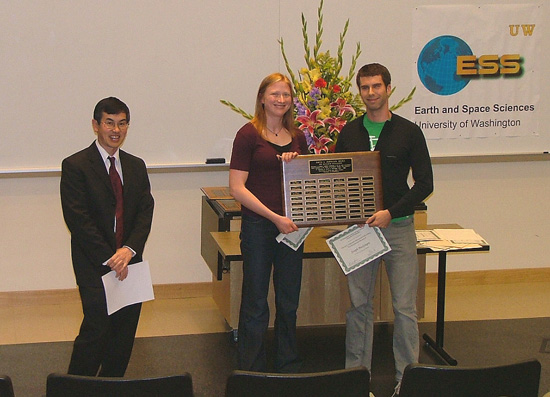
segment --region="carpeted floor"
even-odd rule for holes
[[[128,378],[169,375],[188,372],[192,375],[196,397],[224,396],[226,378],[235,367],[236,346],[228,333],[212,334],[142,338],[137,338],[127,374]],[[460,366],[474,366],[495,365],[519,361],[535,357],[543,364],[539,397],[550,391],[550,318],[456,322],[447,322],[445,329],[445,347],[452,356],[457,359]],[[9,375],[13,380],[16,397],[32,397],[45,395],[46,378],[49,373],[66,371],[72,348],[71,342],[44,343],[0,346],[0,373]],[[344,327],[299,328],[299,345],[304,357],[303,372],[316,372],[344,368]],[[376,324],[372,377],[372,391],[378,397],[391,396],[394,380],[391,333],[393,326],[386,324]],[[420,363],[443,363],[427,347],[421,347]],[[435,323],[420,323],[420,335],[426,332],[435,337]]]

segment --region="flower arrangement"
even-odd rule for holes
[[[318,10],[318,19],[316,36],[312,55],[309,43],[309,38],[307,32],[307,21],[302,13],[302,32],[304,44],[306,67],[299,70],[299,80],[290,67],[285,51],[283,39],[278,40],[287,71],[293,84],[295,92],[294,104],[295,108],[295,118],[297,126],[305,134],[310,152],[314,154],[328,153],[332,151],[342,128],[350,121],[364,113],[364,105],[359,94],[353,94],[351,90],[358,57],[361,53],[360,42],[357,43],[355,53],[352,57],[349,72],[345,78],[340,75],[343,63],[343,50],[349,23],[348,19],[340,36],[336,57],[331,56],[330,51],[320,52],[323,30],[323,0],[321,0]],[[220,102],[248,119],[254,117],[225,99]],[[408,95],[390,109],[395,110],[412,99],[415,89],[414,87]]]

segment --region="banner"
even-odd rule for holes
[[[412,120],[421,127],[427,139],[483,138],[505,136],[538,136],[540,127],[538,122],[540,91],[539,77],[540,69],[537,65],[537,50],[539,46],[541,28],[537,28],[542,5],[524,4],[512,5],[492,4],[483,5],[419,6],[413,12],[413,54],[414,60],[413,81],[417,88],[412,105]]]

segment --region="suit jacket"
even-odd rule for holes
[[[105,164],[94,142],[89,147],[78,152],[63,160],[60,188],[63,215],[71,235],[71,252],[76,281],[79,286],[102,287],[101,276],[109,272],[111,268],[101,265],[115,253],[116,249],[114,226],[116,199]],[[122,166],[123,177],[124,217],[124,231],[123,244],[132,248],[136,253],[130,263],[141,262],[145,244],[151,228],[154,204],[150,189],[150,185],[145,164],[143,160],[119,149],[119,156]]]

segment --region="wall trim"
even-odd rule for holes
[[[527,283],[538,282],[550,282],[550,267],[546,268],[508,269],[495,270],[451,272],[447,273],[447,285],[459,286],[470,285],[480,285],[505,284],[523,282]],[[62,302],[79,302],[80,299],[77,288],[72,289],[0,292],[0,307],[16,306],[47,305],[58,304]],[[212,296],[212,283],[207,281],[202,283],[161,284],[153,286],[156,299],[180,299]],[[426,287],[437,287],[437,273],[426,273]]]
[[[0,307],[17,306],[44,305],[53,305],[61,303],[80,302],[78,288],[72,289],[43,290],[29,291],[22,291],[0,292]],[[206,297],[212,295],[212,282],[204,282],[202,283],[161,284],[153,286],[156,299],[181,299],[199,297]]]
[[[550,282],[550,267],[548,268],[535,268],[513,269],[506,269],[482,271],[473,271],[451,272],[447,272],[447,285],[459,286],[472,285],[484,285],[499,284],[544,282]],[[426,273],[426,287],[437,287],[437,273]]]
[[[535,161],[550,161],[550,154],[547,152],[537,152],[535,153],[486,154],[450,155],[443,155],[431,156],[432,164],[455,164],[488,163],[522,162]],[[173,164],[154,164],[147,167],[149,173],[177,173],[229,171],[229,163],[214,164],[193,163],[177,163]],[[12,169],[0,169],[0,178],[52,177],[59,177],[62,171],[57,167],[55,168],[34,168]]]

